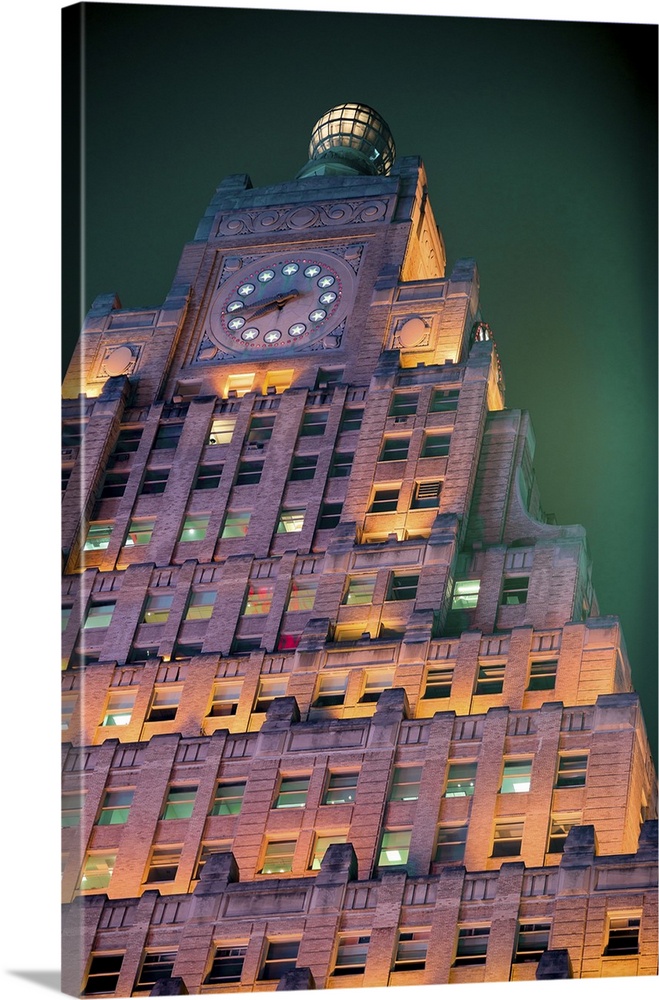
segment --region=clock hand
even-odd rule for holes
[[[266,314],[274,308],[281,310],[285,304],[294,299],[299,297],[300,293],[296,290],[292,290],[291,292],[279,295],[265,302],[260,303],[248,312],[241,313],[245,318],[254,319]]]

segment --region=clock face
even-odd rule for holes
[[[352,302],[354,273],[342,259],[324,251],[316,251],[308,254],[299,253],[268,255],[243,268],[221,285],[211,305],[208,331],[219,347],[234,353],[260,354],[274,350],[294,350],[311,343],[331,332],[345,317]]]

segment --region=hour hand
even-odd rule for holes
[[[242,313],[251,320],[266,314],[275,308],[281,310],[285,304],[298,297],[300,293],[296,289],[289,292],[280,294],[266,301],[261,303],[248,313]]]

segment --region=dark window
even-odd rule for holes
[[[121,454],[135,452],[139,446],[143,432],[143,428],[128,428],[120,430],[114,450],[114,454]]]
[[[146,721],[153,722],[172,721],[176,716],[182,691],[181,687],[175,687],[168,685],[155,689],[148,715]]]
[[[603,955],[630,955],[639,953],[640,917],[624,916],[622,917],[610,917],[609,924],[608,940]]]
[[[479,695],[484,694],[492,695],[502,693],[503,689],[505,664],[495,664],[491,665],[480,665],[478,673],[475,694]]]
[[[100,495],[100,499],[118,498],[123,496],[128,482],[129,474],[127,473],[107,473],[104,479]]]
[[[335,503],[331,503],[327,502],[322,504],[318,521],[317,528],[322,530],[335,528],[339,523],[343,505],[343,502]]]
[[[61,447],[64,449],[76,448],[80,446],[82,442],[84,434],[84,426],[78,423],[62,424],[62,434]]]
[[[219,486],[223,469],[223,465],[201,465],[198,470],[195,482],[193,488],[197,490],[206,489],[214,489]]]
[[[329,411],[325,410],[310,410],[306,412],[305,411],[299,433],[300,437],[307,436],[319,436],[324,434],[329,415]]]
[[[364,412],[364,408],[350,407],[346,407],[343,412],[339,433],[348,433],[352,431],[358,431],[361,427]]]
[[[547,660],[545,661],[535,661],[531,663],[527,690],[531,691],[538,690],[551,690],[555,688],[558,660]]]
[[[485,964],[489,935],[489,927],[474,927],[472,928],[460,928],[454,965],[478,965]]]
[[[85,996],[107,993],[113,993],[116,989],[124,956],[123,954],[101,955],[92,955],[91,962],[83,992]]]
[[[187,659],[201,654],[202,642],[193,642],[187,643],[177,642],[174,647],[172,657],[174,660]]]
[[[393,971],[409,971],[425,969],[429,937],[429,930],[417,930],[413,931],[400,931]]]
[[[285,973],[295,969],[299,948],[299,940],[291,940],[289,941],[273,941],[269,942],[264,962],[259,976],[260,980],[279,980]]]
[[[559,757],[558,769],[555,788],[565,787],[585,786],[588,760],[588,754],[561,754]]]
[[[391,790],[389,796],[389,801],[416,801],[419,797],[420,784],[422,775],[422,766],[413,766],[399,766],[394,768],[394,772]]]
[[[495,824],[494,837],[491,857],[516,857],[520,855],[522,842],[523,830],[523,821],[500,821]]]
[[[516,950],[514,961],[517,963],[538,961],[543,953],[548,948],[550,928],[550,923],[519,923]]]
[[[70,468],[62,468],[61,473],[61,489],[62,493],[66,490],[69,481],[73,470]]]
[[[374,491],[372,500],[369,508],[369,512],[376,513],[395,511],[397,507],[399,494],[399,487],[381,488]]]
[[[255,416],[251,418],[246,440],[248,444],[265,444],[271,438],[275,420],[275,415],[268,415],[266,416]]]
[[[157,848],[153,851],[146,879],[146,883],[156,883],[173,881],[176,877],[181,853],[181,848]]]
[[[236,476],[235,486],[250,485],[254,485],[259,483],[263,468],[263,461],[244,461],[239,464],[237,478]]]
[[[418,402],[418,392],[409,393],[401,392],[393,395],[389,411],[389,416],[400,416],[413,415],[416,413]]]
[[[313,703],[313,707],[331,707],[344,704],[347,687],[348,677],[348,673],[336,674],[328,673],[330,674],[322,674],[319,679],[318,686],[317,695]]]
[[[145,955],[139,975],[134,988],[152,988],[158,980],[171,978],[177,953],[175,949],[171,951],[155,952],[149,952]]]
[[[160,494],[164,492],[168,479],[170,469],[147,469],[144,478],[142,485],[141,494]]]
[[[390,580],[387,600],[394,601],[412,600],[416,598],[419,578],[419,574],[405,574],[393,573]]]
[[[459,394],[459,389],[451,389],[447,390],[435,389],[431,397],[429,412],[445,412],[454,411],[457,409]]]
[[[391,437],[385,438],[380,452],[379,461],[383,462],[388,461],[399,461],[406,460],[408,455],[410,440],[409,436],[405,437]]]
[[[424,699],[439,698],[446,698],[450,696],[451,688],[453,677],[453,667],[430,667],[427,672],[425,689],[422,696]]]
[[[468,830],[468,825],[443,825],[439,827],[437,845],[435,857],[435,861],[439,863],[455,863],[463,861]]]
[[[433,481],[429,482],[418,482],[415,484],[414,493],[411,505],[412,509],[429,508],[434,508],[439,506],[439,502],[441,489],[441,481]]]
[[[318,456],[294,456],[289,477],[291,481],[308,480],[313,479],[315,474],[318,458]]]
[[[517,605],[526,603],[529,584],[529,577],[508,577],[504,579],[501,602],[502,605]]]
[[[158,429],[153,445],[153,450],[174,449],[176,448],[183,429],[183,423],[161,424]]]
[[[247,946],[243,945],[233,946],[228,945],[224,946],[220,945],[216,950],[212,966],[204,982],[209,983],[217,983],[240,982]]]
[[[370,935],[343,935],[339,940],[334,968],[332,972],[332,976],[360,974],[364,972],[370,940]]]
[[[329,474],[330,477],[347,477],[350,475],[354,458],[354,453],[335,453],[330,467]]]
[[[315,389],[323,389],[341,382],[344,374],[344,369],[324,369],[320,368],[318,372],[315,385]]]
[[[421,453],[421,457],[444,457],[448,456],[451,439],[449,435],[427,433],[424,436]]]
[[[231,645],[231,653],[239,655],[250,653],[260,648],[261,642],[261,636],[256,636],[254,637],[235,637]]]
[[[562,853],[564,850],[566,839],[572,827],[581,823],[581,818],[580,814],[573,814],[556,817],[552,817],[551,822],[547,849],[547,853]]]

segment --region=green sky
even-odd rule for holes
[[[587,530],[601,612],[620,616],[651,739],[656,747],[657,603],[657,335],[656,26],[245,9],[85,4],[84,233],[83,302],[79,301],[76,84],[79,70],[72,48],[74,25],[65,26],[64,159],[64,357],[67,362],[83,316],[97,294],[116,291],[124,306],[158,305],[167,293],[184,242],[190,240],[218,182],[229,173],[249,173],[255,187],[290,180],[307,159],[308,140],[315,120],[336,103],[359,101],[374,106],[389,123],[400,155],[421,155],[428,173],[431,203],[446,243],[449,269],[458,257],[475,256],[480,269],[482,310],[496,337],[507,385],[506,405],[530,410],[537,437],[536,470],[544,506],[561,523],[581,523]]]

